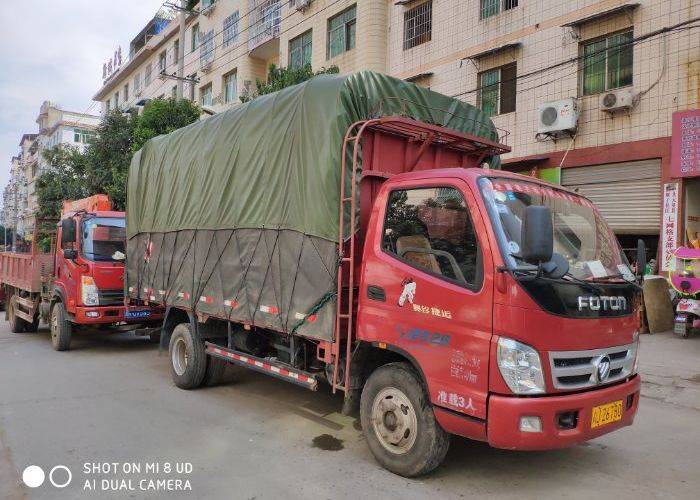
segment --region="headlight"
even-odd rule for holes
[[[516,394],[541,394],[545,392],[544,378],[539,355],[536,350],[529,346],[511,339],[501,337],[498,341],[497,356],[498,368],[511,391]]]
[[[94,282],[94,279],[90,276],[81,276],[81,300],[84,305],[91,306],[95,306],[99,305],[99,301],[98,290]]]

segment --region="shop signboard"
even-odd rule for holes
[[[700,109],[681,111],[673,113],[672,123],[671,177],[675,178],[700,176]]]
[[[678,183],[665,183],[663,193],[663,211],[661,247],[661,254],[660,271],[668,271],[669,267],[669,263],[677,247],[678,235],[678,223],[679,187]]]

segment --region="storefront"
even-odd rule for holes
[[[673,116],[671,179],[665,188],[671,195],[674,190],[678,192],[678,200],[676,214],[671,211],[672,207],[664,208],[664,212],[668,212],[668,220],[675,218],[678,226],[675,236],[672,231],[662,234],[665,247],[687,246],[700,249],[700,109],[676,112]]]
[[[670,181],[671,138],[665,138],[637,141],[592,148],[573,149],[567,153],[560,151],[531,157],[503,160],[504,169],[526,173],[551,181],[557,182],[586,196],[594,202],[610,225],[631,262],[636,254],[637,239],[642,239],[646,244],[650,258],[657,260],[660,256],[660,237],[662,230],[663,186]]]

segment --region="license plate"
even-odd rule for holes
[[[676,317],[676,321],[674,324],[674,333],[682,335],[686,333],[687,326],[685,317],[681,319],[677,318]]]
[[[128,311],[128,309],[125,313],[125,317],[131,319],[145,318],[150,316],[152,312],[148,311]]]
[[[614,402],[594,407],[592,410],[591,428],[595,428],[621,420],[622,416],[622,405],[623,401],[619,400]]]

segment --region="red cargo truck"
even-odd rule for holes
[[[191,389],[214,381],[227,361],[314,390],[324,381],[345,395],[344,413],[358,408],[370,450],[385,468],[408,477],[428,472],[443,460],[452,434],[515,450],[541,450],[571,446],[631,424],[638,408],[640,384],[636,363],[638,287],[615,237],[591,201],[576,193],[532,178],[483,167],[510,149],[469,121],[453,121],[453,113],[474,113],[467,105],[377,74],[363,74],[312,81],[255,103],[148,143],[130,167],[128,240],[130,297],[167,305],[161,343],[169,349],[173,380],[180,388]],[[288,129],[267,135],[256,113],[272,112]],[[298,150],[306,139],[319,160]],[[333,243],[324,231],[326,219],[337,232]],[[361,104],[400,100],[397,108]],[[316,209],[329,199],[336,204],[333,212]],[[324,191],[327,176],[338,184]]]
[[[107,195],[96,195],[82,200],[64,202],[60,221],[37,220],[29,253],[1,252],[0,257],[0,282],[7,298],[6,317],[13,333],[35,332],[41,319],[50,324],[52,344],[56,350],[69,350],[73,328],[104,327],[112,326],[119,329],[133,329],[144,326],[137,332],[144,335],[153,334],[156,338],[163,311],[144,306],[126,308],[124,300],[125,212],[113,211]],[[49,253],[42,253],[39,248],[41,237],[50,242]]]

